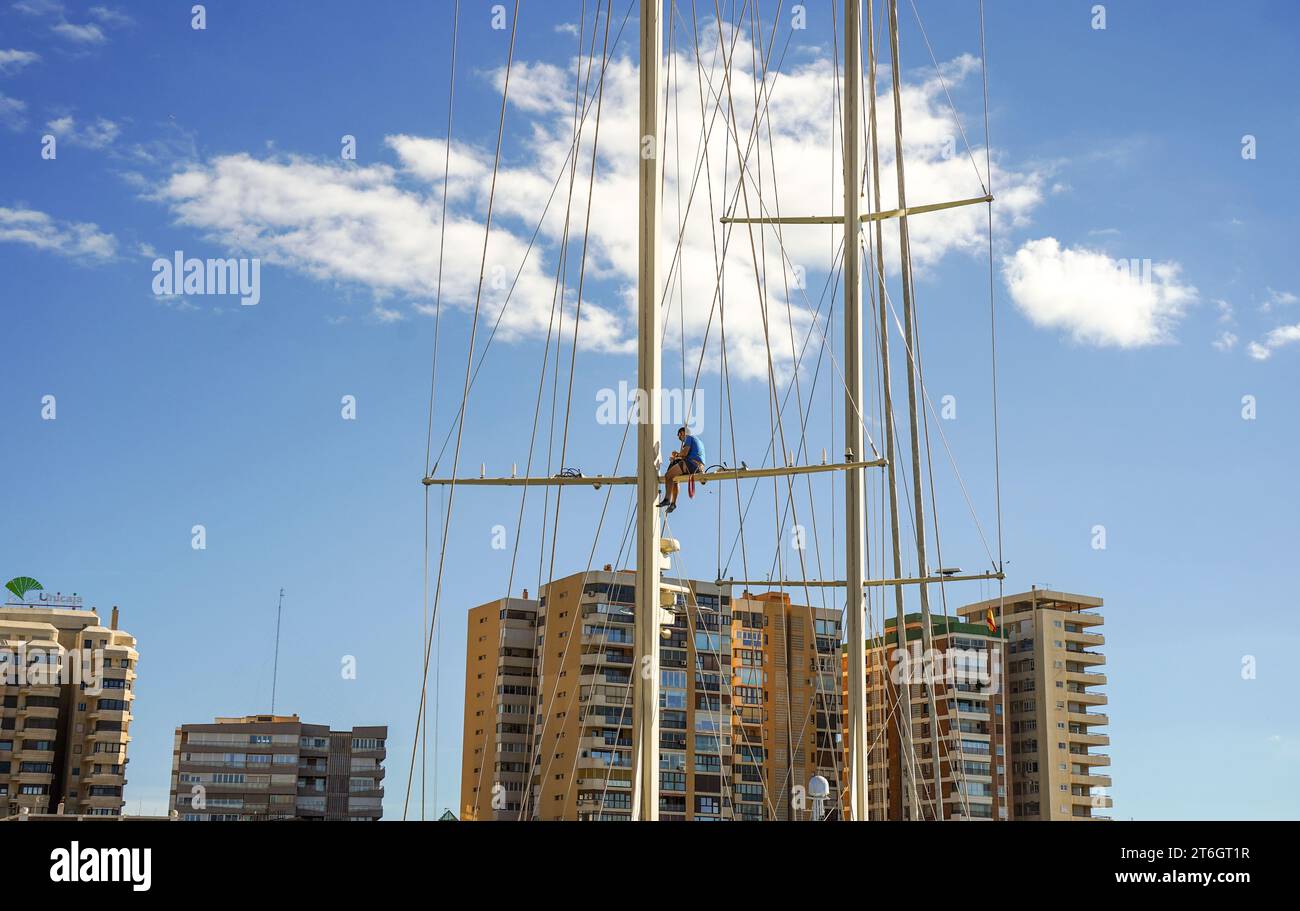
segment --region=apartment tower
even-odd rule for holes
[[[675,588],[676,606],[665,615],[660,647],[660,819],[681,821],[752,820],[811,818],[813,807],[806,790],[812,775],[823,775],[837,793],[842,779],[842,712],[839,611],[792,605],[789,598],[775,592],[732,599],[728,585],[668,578],[664,585]],[[508,598],[481,605],[469,611],[461,803],[463,819],[629,820],[632,782],[631,717],[635,572],[602,570],[570,575],[544,587],[538,599]],[[834,800],[825,807],[830,816],[838,812]]]
[[[529,789],[529,772],[537,697],[536,649],[538,604],[524,590],[522,598],[503,598],[472,608],[468,613],[461,799],[463,820],[519,820]]]
[[[733,790],[735,818],[746,820],[810,819],[814,809],[806,790],[813,775],[822,775],[830,785],[832,798],[823,809],[834,817],[844,782],[842,723],[841,611],[792,604],[789,595],[777,591],[753,595],[746,592],[732,601],[732,690],[735,728]]]
[[[1111,798],[1101,791],[1111,786],[1111,778],[1101,770],[1110,765],[1110,756],[1094,751],[1109,744],[1109,736],[1102,731],[1110,719],[1100,708],[1107,704],[1107,696],[1098,690],[1106,685],[1105,657],[1098,649],[1104,642],[1101,598],[1035,588],[1030,591],[959,607],[959,614],[971,620],[998,613],[1007,639],[1007,734],[1010,757],[1011,818],[1021,820],[1089,820],[1110,818],[1094,812],[1112,807]]]
[[[127,756],[138,655],[134,637],[118,628],[118,609],[114,607],[107,628],[93,609],[81,609],[79,597],[41,592],[39,601],[0,605],[0,810],[0,816],[62,812],[71,815],[120,816],[124,805]]]
[[[369,726],[334,732],[326,725],[303,724],[297,715],[270,715],[218,718],[212,723],[182,725],[175,730],[170,806],[188,821],[239,821],[285,819],[375,821],[382,818],[386,726]]]
[[[896,618],[886,618],[884,634],[868,643],[868,729],[872,752],[869,762],[869,811],[871,819],[935,819],[936,813],[934,770],[929,711],[929,686],[934,687],[938,728],[938,756],[943,813],[945,820],[996,820],[1009,818],[1006,797],[1007,774],[1002,724],[1003,636],[983,622],[968,622],[932,615],[932,653],[927,657],[922,648],[922,618],[920,613],[905,615],[905,651],[899,654]],[[910,716],[913,750],[904,755],[902,712]]]

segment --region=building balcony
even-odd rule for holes
[[[106,721],[114,721],[126,724],[131,720],[131,714],[129,710],[101,709],[96,708],[87,713],[87,721],[94,723],[101,720]]]
[[[1103,795],[1089,795],[1071,794],[1070,799],[1070,803],[1075,807],[1089,807],[1097,809],[1107,809],[1113,807],[1113,802],[1111,798]]]
[[[93,731],[89,732],[85,735],[86,739],[95,742],[120,744],[125,743],[129,743],[132,739],[127,731],[115,731],[108,730],[104,731]]]
[[[530,675],[535,659],[530,656],[499,656],[496,663],[496,667],[499,671],[503,671],[507,669],[513,669],[525,672],[521,676]]]
[[[1109,788],[1112,783],[1111,777],[1107,775],[1096,775],[1072,773],[1070,777],[1070,781],[1073,786],[1092,787],[1104,787]]]
[[[608,740],[603,737],[593,736],[585,736],[579,739],[579,750],[607,750],[619,748],[630,749],[633,745],[630,737]]]
[[[1106,674],[1098,672],[1066,671],[1065,678],[1067,682],[1085,687],[1106,685],[1108,681]]]
[[[1069,699],[1074,702],[1087,705],[1105,705],[1108,701],[1107,694],[1088,691],[1079,691],[1067,690]]]
[[[1091,766],[1109,766],[1111,763],[1111,759],[1108,754],[1092,753],[1078,753],[1071,749],[1069,756],[1070,761],[1077,764]]]
[[[576,788],[581,790],[604,791],[608,784],[608,791],[612,792],[631,789],[632,781],[612,780],[607,781],[603,778],[579,777],[576,781]]]
[[[1071,712],[1067,715],[1069,723],[1081,725],[1109,725],[1109,715],[1087,712],[1083,713],[1077,712]]]
[[[98,773],[92,773],[81,776],[81,781],[83,786],[101,785],[118,786],[125,786],[125,780],[124,773],[116,773],[103,771]]]
[[[1104,664],[1106,660],[1104,654],[1080,649],[1075,649],[1067,647],[1065,651],[1067,658],[1066,660],[1089,666],[1096,666]]]
[[[1104,645],[1105,641],[1104,633],[1096,632],[1072,632],[1067,630],[1064,634],[1065,640],[1071,643],[1075,643],[1086,646],[1099,646]]]
[[[49,804],[49,795],[40,795],[18,794],[16,793],[9,796],[9,800],[14,803],[20,808],[26,807],[34,814],[48,812]]]
[[[630,691],[626,696],[620,696],[603,693],[591,694],[584,697],[580,696],[579,700],[581,704],[592,706],[631,707],[633,703],[632,695]]]
[[[60,710],[58,706],[25,705],[17,709],[15,717],[20,718],[43,718],[58,719]]]
[[[1068,741],[1072,744],[1079,744],[1091,746],[1110,746],[1110,739],[1108,734],[1097,732],[1071,730],[1068,735]]]
[[[61,686],[56,683],[50,684],[28,685],[17,689],[23,693],[30,696],[36,696],[59,697],[61,694]]]

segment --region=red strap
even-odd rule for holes
[[[688,497],[693,498],[695,494],[695,477],[693,472],[688,479]]]

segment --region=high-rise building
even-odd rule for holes
[[[373,821],[382,818],[386,726],[365,726],[337,732],[324,725],[303,724],[297,715],[269,715],[218,718],[212,723],[182,725],[175,730],[170,805],[183,820],[224,821],[279,819],[315,819]]]
[[[922,618],[920,613],[905,615],[905,650],[899,654],[896,618],[886,618],[884,635],[868,642],[868,741],[872,745],[869,763],[869,814],[871,819],[935,819],[935,788],[928,687],[933,686],[938,720],[939,779],[944,819],[994,820],[1007,819],[1005,746],[1003,742],[1003,637],[981,622],[962,622],[940,616],[931,616],[931,654],[922,651]],[[911,721],[912,751],[904,751],[904,710]],[[899,705],[906,693],[906,709]]]
[[[635,572],[605,569],[571,575],[545,586],[538,600],[511,598],[482,604],[469,611],[461,803],[463,819],[630,819],[632,782],[632,714]],[[813,774],[821,774],[838,788],[842,747],[839,612],[795,606],[776,592],[732,600],[728,585],[667,578],[677,600],[660,638],[660,818],[666,820],[778,819],[807,818],[813,809],[806,789]]]
[[[464,819],[616,820],[631,817],[633,644],[635,573],[605,569],[574,574],[545,585],[537,601],[509,598],[472,608],[468,619],[466,687],[461,801]],[[676,604],[660,642],[660,815],[665,820],[722,820],[732,816],[731,597],[713,583],[665,579],[665,586],[677,586]]]
[[[540,819],[616,820],[632,816],[632,726],[635,572],[606,569],[556,579],[541,591],[537,618],[538,689],[533,736],[534,751],[530,772],[532,817]],[[664,820],[720,820],[732,818],[730,783],[732,757],[730,597],[723,588],[709,582],[665,578],[663,584],[680,588],[671,622],[660,642],[660,818]]]
[[[138,655],[134,638],[118,627],[118,609],[113,607],[109,627],[103,627],[94,609],[81,609],[78,597],[42,593],[43,602],[0,605],[0,804],[11,817],[21,812],[119,816],[123,809],[127,756]]]
[[[523,597],[499,599],[471,609],[467,619],[467,637],[464,722],[461,771],[462,818],[476,820],[518,820],[527,797],[537,695],[536,649],[538,604],[524,590]]]
[[[841,611],[793,605],[788,594],[769,592],[753,595],[746,592],[732,601],[732,693],[735,723],[733,785],[735,818],[746,820],[808,819],[813,807],[806,790],[813,775],[826,777],[832,794],[840,794],[844,780],[842,722]],[[837,806],[833,799],[824,807],[829,813]]]
[[[1110,720],[1099,708],[1107,704],[1107,694],[1097,691],[1107,683],[1104,655],[1096,649],[1104,644],[1100,598],[1035,588],[1030,591],[959,607],[959,614],[970,619],[984,618],[990,610],[1000,617],[1006,637],[1006,725],[1010,763],[1011,818],[1026,820],[1073,820],[1106,819],[1093,811],[1113,806],[1101,789],[1111,786],[1111,778],[1098,770],[1110,765],[1110,757],[1093,749],[1109,745],[1109,736],[1100,731]]]

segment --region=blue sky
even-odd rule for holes
[[[188,2],[128,7],[26,0],[0,8],[0,255],[7,354],[0,361],[0,415],[8,431],[0,569],[121,611],[142,652],[127,795],[129,811],[164,811],[174,725],[269,708],[276,592],[286,588],[277,708],[323,724],[389,724],[388,817],[400,817],[419,692],[425,447],[452,26],[450,3],[208,4],[206,30],[192,29]],[[1296,818],[1300,739],[1287,660],[1300,644],[1287,572],[1297,531],[1294,453],[1300,445],[1300,276],[1293,256],[1298,16],[1290,3],[1108,3],[1102,30],[1089,3],[987,3],[1004,532],[1009,591],[1040,584],[1105,597],[1115,812],[1121,818]],[[912,219],[926,386],[935,404],[954,395],[956,419],[931,422],[944,564],[985,570],[994,521],[987,252],[982,208]],[[634,251],[635,13],[615,46],[626,4],[616,3],[565,466],[610,474],[624,427],[597,421],[599,391],[635,381],[628,258]],[[568,147],[580,2],[523,4],[479,335],[479,353]],[[509,32],[492,28],[490,4],[462,3],[434,427],[435,454],[460,403]],[[909,202],[978,195],[985,147],[976,4],[916,3],[945,81],[941,85],[909,4],[902,8]],[[560,191],[470,399],[461,470],[503,472],[527,459],[565,206]],[[518,492],[458,491],[442,600],[436,794],[431,760],[429,812],[458,804],[465,609],[505,594],[511,550],[492,547],[494,525],[514,540]],[[759,156],[786,213],[840,211],[833,192],[830,12],[811,3],[806,30],[776,32],[785,55],[771,94],[774,145]],[[747,235],[733,234],[726,266],[731,403],[721,393],[716,324],[700,378],[709,461],[732,458],[731,417],[738,457],[760,465],[770,435],[765,352]],[[684,297],[670,302],[664,383],[681,387],[683,346],[693,375],[716,276],[703,189],[685,244]],[[712,484],[672,517],[688,575],[743,574],[732,549],[735,495],[717,491]],[[155,296],[153,259],[259,257],[260,303],[242,307],[235,296]],[[576,174],[555,442],[548,447],[552,385],[546,382],[538,457],[557,471],[592,138],[586,132]],[[839,238],[829,229],[788,229],[787,254],[807,268],[807,297],[791,293],[795,334],[805,338]],[[674,226],[700,130],[694,66],[680,70],[680,144],[670,130],[665,220]],[[605,494],[574,490],[564,495],[555,573],[583,570]],[[843,445],[839,382],[828,356],[817,376],[807,435],[814,459]],[[751,575],[764,575],[776,552],[771,486],[761,486],[745,527]],[[767,235],[768,274],[779,387],[792,376],[779,245]],[[541,502],[528,503],[514,593],[539,581]],[[710,141],[716,208],[735,192],[735,153],[720,128]],[[627,514],[626,492],[613,492],[594,563],[615,562]],[[824,478],[813,488],[825,571],[831,572],[830,516],[842,497]],[[744,31],[734,90],[753,93]],[[1150,259],[1151,281],[1125,280],[1117,265]],[[977,584],[947,593],[952,607],[996,592]],[[945,87],[959,112],[977,167],[953,127]],[[872,571],[878,571],[879,498],[872,497]],[[941,429],[973,503],[976,525],[938,434]],[[839,295],[828,349],[841,361]],[[191,548],[193,525],[206,527],[207,549]],[[355,681],[339,674],[345,655],[357,659]],[[43,396],[55,396],[56,419],[42,419]],[[357,159],[341,160],[342,137],[351,135]],[[355,397],[356,420],[342,418],[343,396]],[[1258,676],[1242,679],[1243,657],[1254,656]],[[800,368],[806,399],[816,357]],[[739,130],[753,121],[737,97]],[[679,22],[674,49],[693,39]]]

